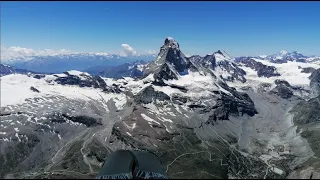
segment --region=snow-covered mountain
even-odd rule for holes
[[[274,63],[285,63],[289,61],[304,62],[309,62],[320,61],[320,56],[308,56],[304,55],[301,53],[296,51],[290,52],[284,51],[286,50],[281,50],[280,52],[275,54],[269,55],[259,56],[255,58],[270,60],[268,61],[270,61]]]
[[[234,82],[235,81],[245,82],[246,80],[244,76],[247,73],[240,68],[234,63],[236,63],[226,52],[219,50],[218,51],[214,53],[211,55],[207,55],[204,57],[202,57],[198,55],[196,55],[189,57],[190,61],[194,63],[195,66],[199,69],[205,70],[204,71],[204,72],[208,72],[223,79],[223,80],[228,81]]]
[[[20,69],[12,67],[8,65],[2,64],[0,64],[0,77],[3,76],[11,74],[16,74],[14,73],[21,74],[33,73],[34,72],[24,69]]]
[[[0,154],[0,177],[13,178],[52,178],[58,176],[68,178],[82,177],[93,178],[103,163],[104,158],[117,149],[146,149],[155,153],[160,157],[170,178],[274,178],[297,177],[318,177],[319,170],[316,159],[320,157],[316,142],[319,136],[319,116],[317,112],[320,82],[319,63],[290,61],[279,63],[266,59],[247,57],[233,59],[225,52],[219,50],[203,57],[196,55],[187,58],[181,50],[178,42],[172,38],[166,38],[157,56],[149,63],[139,62],[122,65],[120,70],[92,68],[91,74],[74,70],[68,70],[62,73],[48,74],[26,73],[28,74],[10,73],[1,77]],[[97,76],[109,74],[119,74],[116,78]],[[141,74],[134,74],[137,69]]]
[[[0,64],[0,76],[8,75],[9,74],[13,74],[15,72],[14,68],[13,68],[10,66],[2,64]]]

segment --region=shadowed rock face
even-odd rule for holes
[[[93,76],[93,77],[82,74],[80,75],[81,77],[73,75],[71,75],[67,72],[64,73],[69,76],[65,77],[60,77],[58,76],[55,80],[58,84],[65,85],[77,85],[81,87],[88,87],[99,88],[103,90],[106,89],[107,86],[105,82],[101,77],[97,76]],[[81,78],[82,77],[84,78]]]
[[[272,88],[271,93],[273,93],[281,97],[282,98],[287,99],[292,97],[293,96],[293,92],[289,87],[284,84],[281,84],[277,85],[273,90]]]
[[[255,108],[254,104],[250,97],[245,93],[241,93],[237,91],[233,88],[228,87],[226,83],[220,83],[221,86],[227,90],[232,93],[232,96],[225,94],[223,94],[221,98],[218,99],[217,104],[213,109],[215,109],[214,114],[209,117],[209,121],[212,122],[218,120],[228,120],[230,115],[237,116],[242,116],[245,114],[250,115],[248,116],[253,116],[258,113],[256,109]]]
[[[93,118],[94,117],[80,116],[71,116],[64,114],[56,114],[51,117],[49,117],[50,121],[56,123],[64,123],[68,121],[68,120],[76,123],[80,123],[86,125],[87,127],[91,127],[95,126],[102,125],[101,123],[101,119]]]
[[[177,79],[179,75],[183,75],[187,73],[188,73],[189,68],[191,70],[196,70],[195,66],[193,65],[191,61],[186,58],[184,54],[180,51],[179,45],[174,39],[170,38],[166,38],[164,45],[162,46],[158,55],[156,59],[150,63],[148,65],[145,71],[144,72],[144,76],[146,76],[150,74],[154,74],[154,80],[161,83],[163,80],[176,79]]]
[[[287,81],[278,79],[276,80],[275,81],[276,87],[269,92],[275,94],[284,99],[288,99],[294,96],[293,90],[302,91],[306,91],[303,88],[299,87],[294,87],[290,85]]]
[[[284,99],[288,99],[294,96],[298,98],[302,97],[306,97],[310,96],[311,91],[307,88],[302,86],[296,85],[293,86],[288,83],[287,81],[279,79],[278,79],[274,81],[276,87],[272,89],[269,93],[270,94],[274,94]]]
[[[291,87],[291,86],[287,81],[278,79],[276,81],[275,79],[275,84],[278,85],[283,85],[287,87]]]
[[[219,74],[216,70],[218,66],[222,71],[225,71],[231,75],[226,78],[221,75],[220,76],[223,80],[233,82],[236,80],[242,82],[242,83],[246,82],[246,81],[245,77],[246,73],[243,69],[239,68],[235,63],[231,61],[229,57],[227,57],[224,53],[219,50],[211,55],[206,55],[205,57],[197,56],[199,55],[192,56],[188,58],[197,68],[205,71],[209,69],[216,73],[217,74],[214,74],[219,76]],[[217,63],[216,56],[217,55],[224,57],[225,57],[225,60],[219,60]]]
[[[297,104],[292,110],[293,113],[295,114],[294,119],[295,123],[302,125],[311,123],[316,122],[320,122],[320,96],[317,97],[312,99],[311,99],[308,101],[303,101]]]
[[[40,91],[32,86],[31,85],[30,90],[31,90],[35,92],[40,93]]]
[[[32,76],[33,78],[40,79],[45,77],[45,75],[43,74],[36,74]]]
[[[315,70],[310,76],[309,79],[311,80],[310,82],[310,86],[312,90],[316,95],[320,95],[320,69]]]
[[[209,68],[214,70],[216,66],[216,59],[214,55],[214,54],[210,55],[206,55],[205,57],[198,56],[200,55],[195,55],[188,58],[192,63],[198,67],[200,67]]]
[[[317,69],[310,67],[306,67],[308,68],[302,68],[301,72],[304,73],[312,73]]]
[[[157,91],[156,92],[152,86],[148,86],[138,94],[136,95],[135,100],[137,103],[141,103],[146,104],[153,102],[155,100],[163,101],[168,100],[170,100],[170,97],[166,94],[162,92]]]
[[[281,75],[277,72],[275,67],[273,66],[269,66],[265,65],[260,62],[255,61],[254,59],[248,58],[240,58],[242,59],[237,59],[236,61],[246,66],[247,67],[249,67],[257,72],[258,77],[266,77],[279,76]]]
[[[221,68],[225,70],[232,75],[231,76],[231,77],[227,79],[226,79],[222,77],[225,81],[230,81],[232,82],[236,80],[241,81],[239,82],[245,83],[246,81],[245,77],[246,73],[243,69],[239,68],[235,63],[226,61],[221,61],[223,62],[219,62],[218,64]]]

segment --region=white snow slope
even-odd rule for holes
[[[100,89],[97,89],[85,87],[62,85],[55,83],[51,83],[55,81],[51,81],[49,84],[46,80],[51,80],[55,78],[53,75],[48,75],[42,79],[37,79],[26,75],[16,74],[13,74],[1,77],[1,107],[9,105],[13,105],[20,104],[24,103],[26,99],[30,98],[55,95],[64,96],[73,99],[77,99],[90,100],[90,98],[100,100],[102,97],[106,102],[111,99],[116,103],[119,108],[126,103],[126,96],[122,94],[102,93]],[[40,91],[40,93],[35,92],[29,89],[32,86]],[[79,72],[71,71],[71,73],[75,74],[79,74]],[[66,76],[63,74],[59,74],[59,76]]]

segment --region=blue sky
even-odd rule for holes
[[[117,53],[122,50],[121,44],[127,44],[134,48],[139,54],[149,50],[154,50],[158,51],[167,36],[175,38],[179,43],[182,50],[185,54],[208,54],[223,49],[233,56],[271,54],[284,49],[288,51],[296,50],[308,55],[320,55],[320,2],[1,2],[1,45],[6,47],[15,46],[36,49],[68,49],[79,52],[106,52]]]

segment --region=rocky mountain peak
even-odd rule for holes
[[[281,50],[280,53],[282,55],[286,55],[288,52],[284,50]]]
[[[165,40],[164,45],[167,46],[171,46],[173,48],[179,48],[179,46],[178,42],[171,37],[167,37]]]
[[[229,59],[231,58],[226,52],[222,50],[219,50],[213,54],[217,54],[221,55],[226,58]]]
[[[195,67],[188,58],[186,58],[184,54],[180,51],[178,42],[169,36],[165,41],[164,45],[160,48],[160,51],[156,59],[151,62],[146,69],[144,73],[145,77],[146,76],[150,74],[154,74],[154,79],[161,82],[163,78],[164,79],[168,80],[169,79],[176,79],[181,75],[188,73],[188,68],[195,69]]]

